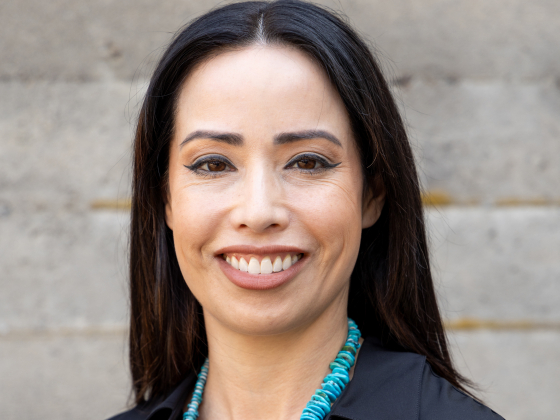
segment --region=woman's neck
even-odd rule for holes
[[[345,341],[347,333],[346,307],[328,311],[309,324],[285,333],[271,336],[250,336],[236,333],[226,328],[210,316],[205,313],[209,351],[210,367],[199,416],[199,420],[263,420],[290,420],[299,419],[302,410],[324,378],[330,371],[329,366]]]

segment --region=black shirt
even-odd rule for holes
[[[377,339],[370,337],[364,340],[357,361],[353,377],[324,420],[498,420],[503,418],[491,410],[455,388],[450,383],[433,372],[425,357],[414,353],[390,351],[382,347]],[[172,391],[168,397],[158,404],[144,403],[109,420],[178,420],[182,418],[184,404],[195,383],[196,377],[194,373],[188,376]]]

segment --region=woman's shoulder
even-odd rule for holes
[[[183,405],[189,391],[194,384],[196,378],[195,374],[191,372],[176,386],[171,390],[167,396],[155,401],[148,401],[139,404],[135,407],[129,410],[112,417],[106,420],[169,420],[181,417]]]
[[[139,404],[133,408],[106,419],[109,420],[168,420],[179,417],[177,411],[170,407],[160,407],[156,404]]]
[[[430,365],[425,362],[420,391],[419,419],[437,419],[478,420],[503,420],[503,418],[489,408],[474,399],[455,387],[446,380],[434,373]]]
[[[146,419],[150,412],[142,410],[140,407],[135,407],[129,410],[118,414],[106,420],[142,420]]]
[[[409,352],[393,351],[383,347],[377,338],[368,337],[361,348],[353,378],[331,414],[333,420],[338,417],[366,419],[387,420],[396,418],[426,420],[504,420],[501,416],[456,388],[446,380],[435,374],[424,356]]]

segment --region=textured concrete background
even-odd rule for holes
[[[379,51],[405,113],[427,193],[428,217],[437,282],[457,362],[463,372],[480,384],[483,400],[509,420],[551,420],[560,418],[560,86],[560,3],[556,0],[343,0],[323,3],[343,11]],[[126,235],[128,215],[114,204],[127,199],[132,121],[149,73],[172,32],[193,17],[215,5],[218,1],[138,0],[3,0],[0,4],[0,410],[2,419],[100,419],[125,408],[130,387],[126,364]]]

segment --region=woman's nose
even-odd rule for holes
[[[258,168],[247,172],[240,183],[238,184],[236,205],[232,211],[232,221],[236,229],[248,229],[256,233],[261,233],[267,231],[275,231],[282,230],[288,225],[289,215],[285,200],[285,194],[282,187],[282,181],[271,171],[264,168]]]

